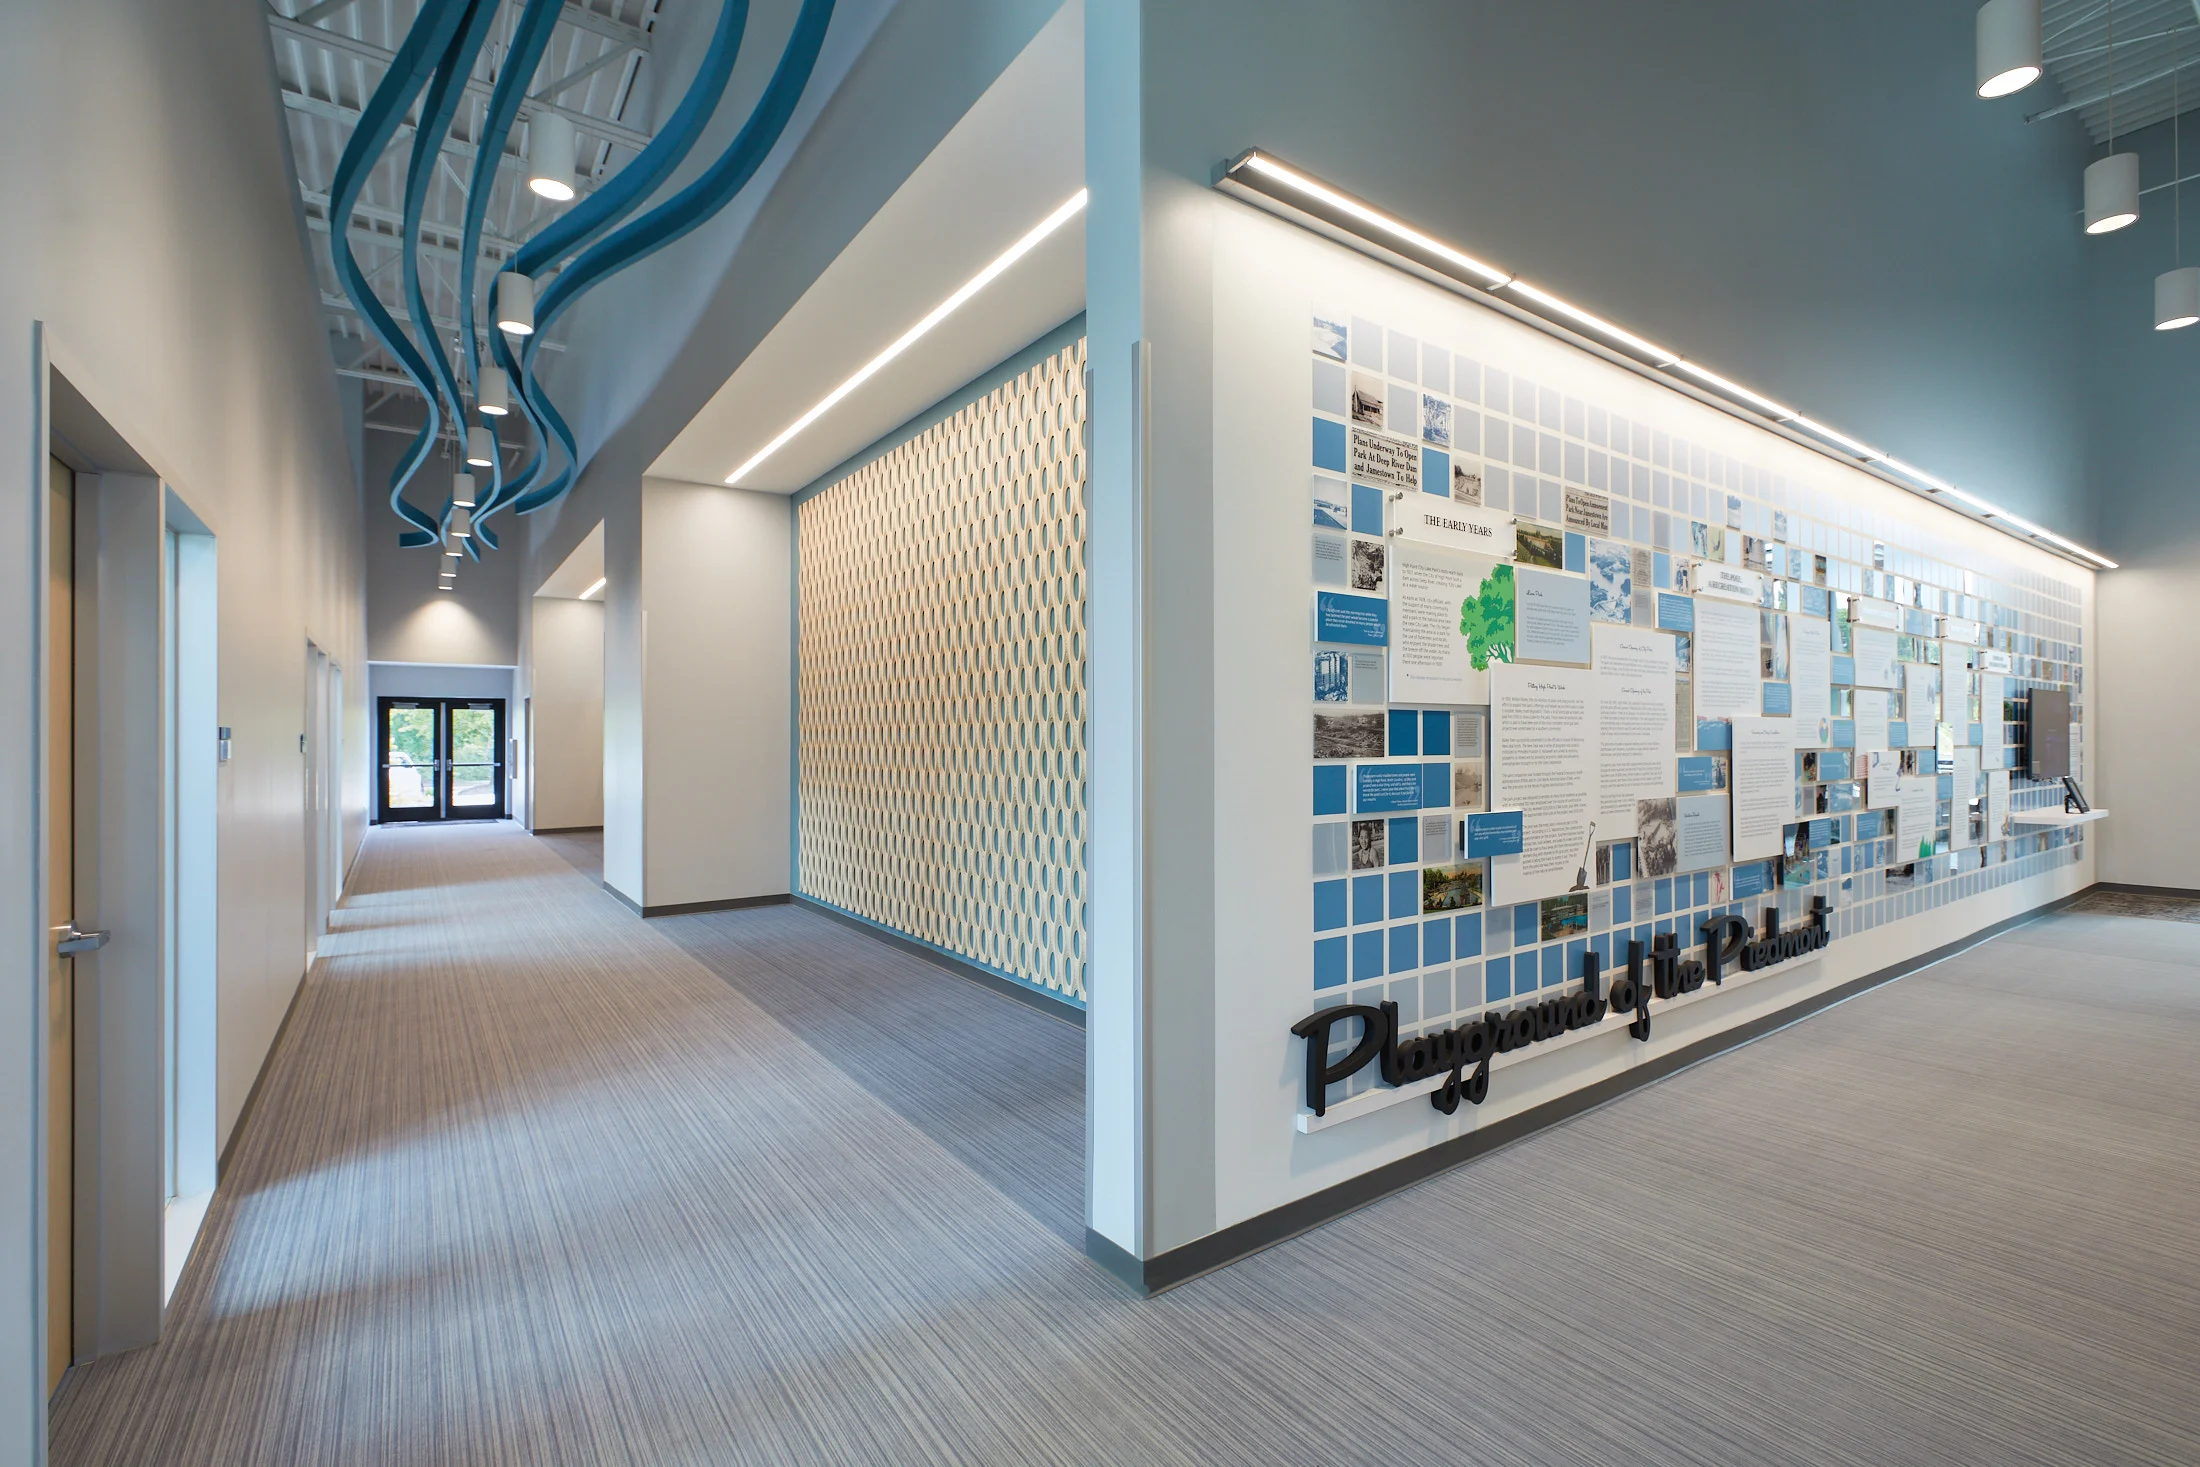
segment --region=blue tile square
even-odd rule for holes
[[[1614,882],[1623,883],[1631,879],[1632,843],[1622,843],[1615,846],[1612,853],[1611,871]]]
[[[1347,471],[1346,429],[1344,423],[1316,417],[1312,422],[1312,454],[1315,467],[1340,473]]]
[[[1672,557],[1666,551],[1656,551],[1653,555],[1653,581],[1655,590],[1672,590]]]
[[[1450,454],[1424,446],[1421,452],[1422,487],[1426,492],[1449,497],[1450,465]]]
[[[1388,879],[1389,901],[1389,915],[1392,919],[1418,916],[1420,908],[1419,873],[1416,869],[1390,873]]]
[[[1313,815],[1320,816],[1347,813],[1348,799],[1348,780],[1346,767],[1340,764],[1316,766],[1313,771]]]
[[[1314,945],[1314,983],[1317,990],[1341,986],[1347,981],[1347,939],[1342,936],[1317,939]]]
[[[1389,927],[1389,971],[1393,973],[1408,972],[1420,966],[1419,947],[1419,926],[1411,924]]]
[[[1676,928],[1674,919],[1670,917],[1659,918],[1655,925],[1655,936],[1670,936],[1675,934]]]
[[[1710,874],[1707,870],[1693,874],[1693,903],[1700,904],[1708,902],[1710,895]]]
[[[1344,879],[1314,883],[1314,928],[1318,933],[1348,926],[1348,884]]]
[[[1422,940],[1423,962],[1430,964],[1437,964],[1451,961],[1452,954],[1453,920],[1447,918],[1422,923]]]
[[[1514,973],[1514,992],[1516,996],[1533,994],[1540,986],[1539,950],[1516,955]]]
[[[1608,976],[1615,964],[1615,934],[1605,933],[1590,939],[1589,949],[1597,954],[1600,972]]]
[[[1632,888],[1628,886],[1618,886],[1613,889],[1612,900],[1613,921],[1615,925],[1623,925],[1633,922],[1633,895]]]
[[[1352,484],[1351,529],[1358,533],[1380,536],[1384,533],[1384,498],[1381,489],[1366,485]]]
[[[1496,1002],[1509,998],[1511,991],[1511,959],[1506,957],[1490,958],[1485,965],[1485,1002]]]
[[[1449,756],[1451,752],[1451,714],[1447,711],[1430,710],[1422,713],[1421,745],[1423,754],[1430,756]]]
[[[1422,764],[1422,785],[1421,802],[1423,808],[1444,809],[1450,807],[1452,800],[1452,781],[1448,762],[1433,762]]]
[[[1479,957],[1482,952],[1482,929],[1483,915],[1478,912],[1461,915],[1455,921],[1455,957],[1461,959]]]
[[[1571,573],[1584,573],[1586,569],[1586,537],[1579,532],[1565,532],[1563,540],[1563,569]]]
[[[1654,914],[1660,916],[1670,913],[1673,908],[1673,878],[1661,878],[1656,881],[1654,900]]]
[[[1387,753],[1392,756],[1412,756],[1418,754],[1419,715],[1412,710],[1392,709],[1388,715]]]
[[[1542,948],[1541,981],[1543,987],[1557,986],[1565,981],[1568,970],[1565,946],[1555,943]]]
[[[1534,944],[1538,937],[1538,905],[1533,902],[1519,904],[1512,908],[1513,942],[1515,948],[1524,948]]]
[[[1583,965],[1582,960],[1588,949],[1588,941],[1584,939],[1572,939],[1566,944],[1564,961],[1562,965],[1562,976],[1569,981],[1581,976]]]
[[[1386,941],[1384,928],[1373,928],[1353,933],[1352,938],[1352,981],[1362,981],[1383,976]]]
[[[1393,865],[1417,863],[1420,858],[1418,853],[1419,821],[1413,817],[1393,817],[1388,821],[1387,846],[1388,862]]]
[[[1378,874],[1371,874],[1352,878],[1353,922],[1355,926],[1382,920],[1384,916],[1384,877]]]

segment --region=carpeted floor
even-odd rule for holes
[[[2097,888],[2084,893],[2068,910],[2078,913],[2130,917],[2191,923],[2200,923],[2200,898],[2153,892],[2132,892]]]
[[[2052,917],[1152,1301],[1130,1300],[1080,1257],[1079,1031],[809,913],[785,906],[643,924],[546,843],[501,826],[374,833],[156,1346],[72,1372],[54,1407],[56,1464],[1313,1463],[2183,1463],[2200,1460],[2200,1086],[2200,962],[2178,925],[2107,916]],[[947,1078],[959,1043],[989,1056],[980,1078]],[[912,1032],[902,1021],[931,1003],[945,1016]]]

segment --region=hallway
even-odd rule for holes
[[[1166,1463],[1384,1461],[2191,1461],[2200,1455],[2200,1293],[2188,1265],[2200,1246],[2200,1097],[2188,1081],[2200,1024],[2200,970],[2186,925],[2125,917],[2057,915],[1147,1303],[1130,1299],[1081,1257],[1082,1033],[806,911],[782,906],[642,923],[547,844],[503,825],[374,831],[264,1084],[158,1346],[73,1371],[54,1407],[56,1464]]]

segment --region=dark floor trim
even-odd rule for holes
[[[600,825],[587,825],[585,826],[557,827],[536,827],[531,829],[529,833],[538,836],[560,834],[574,834],[600,832],[605,828]]]
[[[786,904],[794,899],[784,893],[696,902],[642,906],[606,881],[599,882],[603,889],[636,914],[646,919]]]
[[[1777,1012],[1704,1039],[1645,1064],[1463,1136],[1457,1137],[1151,1258],[1140,1261],[1112,1241],[1087,1229],[1086,1256],[1134,1293],[1148,1297],[1300,1235],[1355,1210],[1605,1104],[1639,1088],[1789,1026],[1855,996],[1921,970],[2078,901],[2083,890],[1982,928],[1960,939],[1803,1000]]]
[[[2141,895],[2194,900],[2200,900],[2200,890],[2193,889],[2108,882],[2096,882],[2088,891],[2096,890],[2115,893]]]
[[[227,1179],[236,1149],[254,1115],[276,1055],[280,1050],[299,1006],[310,972],[310,967],[298,980],[276,1032],[267,1049],[234,1125],[217,1159],[217,1188]]]
[[[860,916],[798,894],[791,899],[795,905],[827,917],[993,991],[1083,1029],[1086,1023],[1085,1011],[1032,986],[957,957]]]

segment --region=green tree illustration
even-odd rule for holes
[[[1499,563],[1482,583],[1478,595],[1462,602],[1460,630],[1468,645],[1473,666],[1478,670],[1486,670],[1491,662],[1510,663],[1512,659],[1515,634],[1515,596],[1513,566]]]

